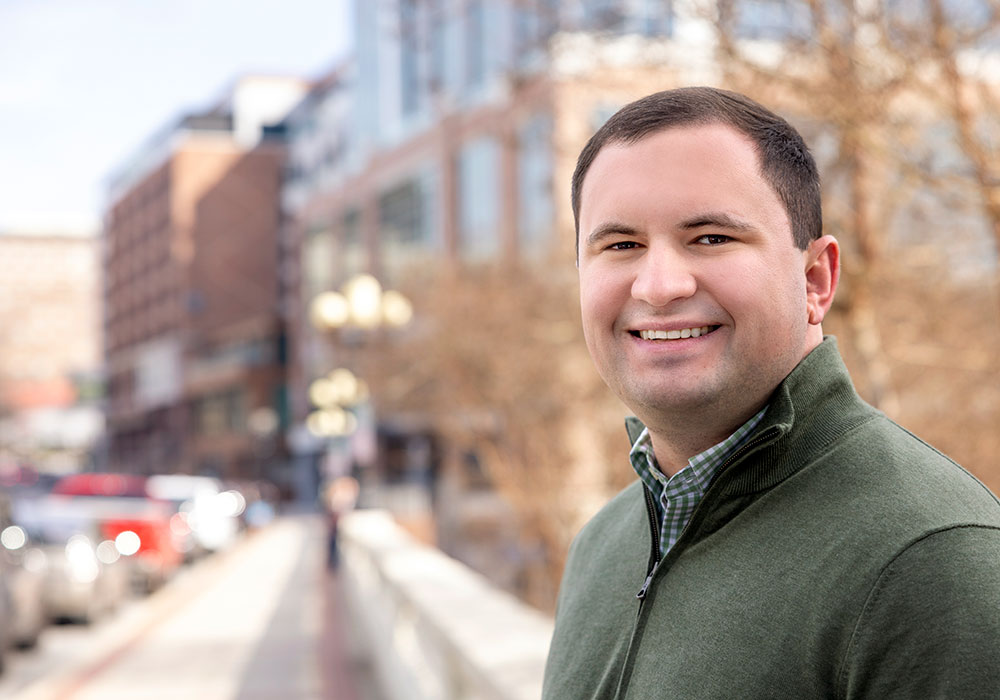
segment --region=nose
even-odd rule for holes
[[[632,297],[655,307],[665,306],[676,300],[692,297],[697,289],[697,281],[692,269],[682,254],[659,247],[649,249],[644,256],[637,270],[631,289]]]

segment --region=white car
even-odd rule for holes
[[[202,476],[171,474],[150,476],[146,485],[149,493],[155,499],[170,502],[176,510],[176,517],[171,519],[171,529],[176,540],[189,558],[203,554],[223,550],[232,545],[240,534],[241,523],[240,517],[246,506],[245,498],[234,490],[225,490],[218,479]]]
[[[48,619],[77,621],[88,623],[113,610],[128,596],[132,562],[122,554],[114,541],[102,538],[97,520],[83,513],[62,507],[60,502],[49,499],[37,499],[31,508],[19,511],[19,518],[33,538],[35,545],[45,562],[45,577],[43,589],[44,611]]]

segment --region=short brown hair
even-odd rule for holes
[[[655,93],[626,105],[611,117],[591,138],[580,154],[572,180],[571,195],[579,256],[579,221],[583,181],[596,156],[605,145],[612,143],[633,144],[649,134],[673,127],[696,125],[722,124],[733,127],[752,141],[759,158],[762,177],[771,185],[784,205],[790,224],[795,244],[802,249],[807,248],[810,242],[822,235],[822,216],[819,173],[814,160],[800,133],[782,118],[748,97],[731,91],[708,87],[686,87]]]

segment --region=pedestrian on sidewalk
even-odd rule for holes
[[[542,695],[548,700],[683,698],[687,700],[728,698],[993,699],[1000,693],[1000,503],[966,471],[858,398],[833,339],[821,327],[838,287],[840,244],[823,232],[817,167],[800,134],[787,121],[741,94],[710,88],[683,88],[650,95],[624,107],[601,127],[581,152],[572,183],[583,326],[588,349],[603,379],[636,415],[627,422],[636,479],[583,528],[571,547],[562,584]]]
[[[338,524],[343,515],[354,509],[358,498],[360,487],[358,482],[353,476],[340,476],[328,483],[323,498],[327,513],[328,529],[328,569],[335,570],[339,564],[338,533]]]

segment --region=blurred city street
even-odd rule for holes
[[[16,700],[89,700],[196,698],[200,700],[247,698],[368,700],[371,694],[359,695],[347,653],[348,641],[340,625],[342,610],[336,579],[325,571],[326,533],[324,520],[311,514],[280,517],[270,525],[247,536],[231,549],[186,567],[161,589],[148,597],[131,600],[119,614],[92,625],[60,625],[46,628],[36,649],[7,655],[7,668],[0,681],[0,697]]]
[[[580,303],[587,234],[582,183],[599,149],[591,139],[625,104],[680,86],[718,86],[760,101],[802,132],[822,179],[822,216],[817,206],[808,227],[792,226],[796,245],[808,246],[798,229],[836,236],[844,263],[821,333],[834,336],[859,396],[1000,494],[1000,0],[876,0],[832,5],[808,0],[196,0],[0,1],[0,700],[539,700],[570,545],[593,515],[637,479],[623,425],[631,411],[595,368],[591,332],[647,310],[659,333],[632,331],[625,341],[674,352],[690,340],[679,326],[736,328],[724,286],[684,272],[689,294],[648,304],[624,277],[636,269],[622,264],[597,306],[609,317],[593,324]],[[743,238],[696,236],[668,252],[745,248]],[[602,259],[646,255],[652,249],[637,241],[610,241]],[[788,210],[802,188],[780,186],[761,170]],[[640,269],[653,282],[673,279],[674,267]],[[634,369],[629,353],[614,352],[624,378]],[[732,308],[749,309],[745,295],[732,292]]]

